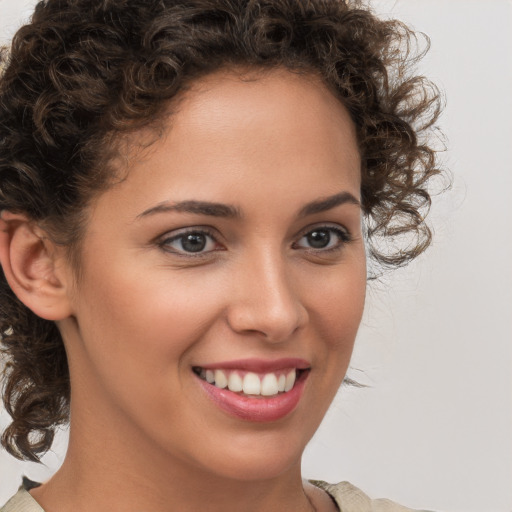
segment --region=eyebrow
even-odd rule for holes
[[[361,207],[360,201],[353,195],[350,192],[345,191],[328,197],[313,201],[307,204],[300,210],[299,215],[300,218],[329,210],[346,203],[355,205]]]
[[[164,202],[146,210],[137,216],[137,219],[147,216],[160,213],[177,212],[191,213],[195,214],[218,217],[231,218],[240,218],[241,214],[238,208],[234,206],[220,203],[192,200],[188,200],[176,203]]]
[[[187,200],[175,203],[163,202],[146,210],[137,216],[137,219],[160,213],[179,212],[226,218],[242,218],[240,210],[236,206],[222,203],[193,200]],[[326,211],[347,203],[361,206],[360,201],[353,195],[349,192],[344,191],[335,195],[313,201],[305,205],[299,212],[298,217],[301,218]]]

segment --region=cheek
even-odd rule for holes
[[[131,396],[137,401],[159,402],[162,389],[181,388],[186,372],[190,372],[190,357],[222,313],[222,301],[227,297],[225,281],[211,272],[190,272],[168,268],[164,266],[150,269],[142,266],[123,264],[119,260],[117,265],[104,265],[100,268],[88,269],[88,277],[80,294],[78,309],[83,351],[78,366],[85,362],[96,381],[100,382],[114,394],[117,401]]]
[[[334,348],[339,345],[353,344],[361,320],[364,307],[366,291],[366,269],[363,258],[353,264],[344,268],[337,269],[328,276],[312,280],[309,287],[311,291],[308,295],[308,304],[312,323],[324,331],[324,339]]]
[[[119,409],[138,422],[145,423],[149,417],[164,432],[168,423],[175,420],[172,411],[180,409],[183,398],[188,392],[183,386],[185,372],[191,372],[186,363],[188,356],[209,327],[217,307],[215,297],[208,296],[199,302],[195,287],[183,286],[183,280],[174,278],[171,286],[167,271],[152,279],[146,272],[143,279],[129,274],[99,271],[94,278],[89,279],[81,294],[78,318],[80,330],[79,350],[72,348],[75,363],[74,368],[75,382],[88,382],[87,399],[95,401],[94,407],[105,407],[106,411]]]
[[[305,421],[309,426],[311,436],[317,428],[339,390],[348,368],[364,307],[366,287],[366,270],[363,256],[352,264],[329,270],[330,274],[328,279],[323,276],[317,276],[315,287],[311,281],[308,286],[312,290],[308,295],[308,307],[311,333],[314,340],[314,351],[313,370],[310,376],[311,387],[307,390],[309,408]]]
[[[328,279],[318,280],[317,287],[311,287],[315,292],[309,294],[309,306],[311,326],[315,331],[317,341],[315,351],[317,358],[316,362],[320,372],[314,375],[316,387],[321,390],[316,396],[316,405],[320,417],[324,414],[338,391],[344,378],[349,365],[357,333],[363,313],[366,291],[366,268],[363,251],[361,255],[353,259],[350,264],[342,265],[332,273]]]

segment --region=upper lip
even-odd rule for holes
[[[259,373],[264,373],[293,368],[306,370],[310,368],[310,363],[304,359],[300,358],[291,357],[272,360],[255,358],[234,360],[217,362],[203,365],[196,365],[204,369],[236,369]]]

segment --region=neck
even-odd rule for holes
[[[243,512],[311,511],[315,510],[303,488],[300,471],[300,460],[276,477],[239,480],[216,474],[167,454],[140,439],[129,441],[125,432],[103,426],[102,432],[86,431],[72,423],[68,451],[63,465],[50,481],[30,492],[45,510],[55,511],[72,510],[78,512],[94,510],[98,512],[117,510],[132,511],[149,510],[153,512],[196,511],[207,508],[209,512],[232,510]]]
[[[95,375],[84,374],[72,384],[70,437],[66,457],[62,466],[52,479],[31,493],[44,509],[56,512],[71,510],[75,512],[123,510],[127,512],[145,510],[153,512],[188,511],[195,512],[206,508],[209,512],[236,510],[240,512],[314,511],[301,480],[300,461],[301,454],[284,445],[290,436],[281,435],[279,445],[273,432],[269,437],[265,429],[233,430],[233,438],[219,431],[220,443],[209,442],[201,444],[202,450],[199,457],[191,440],[184,448],[166,435],[158,437],[165,429],[166,422],[157,425],[134,421],[116,398],[95,387]],[[292,436],[291,447],[299,444]],[[180,439],[188,438],[179,431]],[[189,440],[194,438],[193,432],[189,432]],[[87,386],[79,385],[87,381]],[[206,448],[213,452],[205,453]]]

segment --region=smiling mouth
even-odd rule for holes
[[[255,398],[260,397],[271,397],[280,395],[288,392],[293,389],[295,385],[310,369],[304,369],[292,368],[284,369],[273,372],[261,373],[232,369],[207,369],[195,366],[192,370],[199,378],[207,383],[220,389],[227,389],[231,392]]]

